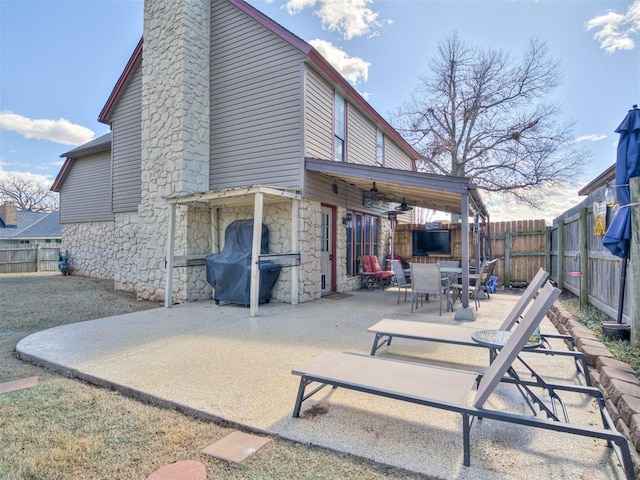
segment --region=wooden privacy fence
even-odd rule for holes
[[[499,258],[493,274],[498,277],[498,283],[509,286],[519,286],[526,285],[535,275],[539,268],[545,266],[547,233],[544,220],[530,220],[526,221],[498,222],[478,226],[478,234],[480,238],[479,258]],[[425,228],[424,224],[397,224],[394,240],[395,252],[409,262],[424,263],[437,262],[443,260],[461,260],[461,243],[462,233],[460,224],[443,223],[442,228],[451,230],[451,254],[447,255],[439,254],[431,254],[427,257],[412,257],[412,230]],[[475,257],[473,226],[470,230],[470,260]]]
[[[0,246],[0,274],[5,273],[20,273],[54,271],[58,270],[58,264],[60,253],[60,247],[56,247],[37,244],[25,244],[27,245],[6,246],[8,245]]]
[[[557,282],[557,286],[578,296],[581,306],[589,303],[612,318],[617,318],[620,295],[622,260],[609,252],[602,244],[603,236],[595,234],[594,226],[593,203],[599,200],[598,191],[579,205],[569,210],[555,220],[553,226],[548,228],[548,236],[549,250],[546,263],[552,279]],[[625,301],[622,317],[627,324],[630,319],[629,301]],[[630,299],[632,294],[629,281],[626,281],[625,298]]]

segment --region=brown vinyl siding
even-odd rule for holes
[[[347,161],[351,163],[374,166],[377,165],[376,160],[376,127],[356,109],[350,103],[347,110]]]
[[[62,186],[60,192],[60,220],[61,224],[84,222],[107,221],[114,219],[111,209],[111,184],[110,180],[111,170],[111,161],[109,151],[74,160]]]
[[[139,62],[133,72],[130,82],[126,87],[122,96],[118,101],[112,117],[113,129],[112,133],[113,167],[113,212],[119,212],[136,211],[141,200],[141,119],[142,69]]]
[[[317,73],[307,67],[306,72],[305,119],[305,143],[306,149],[305,156],[322,159],[332,159],[333,125],[332,121],[333,103],[334,92],[332,87],[321,79]]]
[[[301,53],[229,3],[217,0],[212,4],[211,45],[211,97],[210,190],[244,185],[259,184],[299,188],[302,182],[302,88],[301,64],[305,58]]]
[[[348,200],[348,209],[350,210],[373,215],[381,215],[391,208],[391,204],[383,203],[377,207],[371,208],[364,208],[362,198],[362,191],[356,187],[347,187],[346,182],[337,181],[330,177],[313,172],[307,172],[305,183],[304,197],[313,200],[339,207],[345,208]],[[338,194],[333,193],[333,186],[334,182],[338,187]],[[342,219],[338,219],[339,224]],[[348,196],[346,194],[348,188]]]

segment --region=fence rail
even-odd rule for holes
[[[516,285],[527,284],[535,275],[539,268],[544,266],[546,257],[547,233],[544,220],[531,220],[529,221],[493,222],[488,225],[480,225],[478,231],[480,248],[479,257],[484,259],[490,257],[499,259],[493,274],[498,277],[499,282],[505,285]],[[460,224],[451,224],[444,227],[451,229],[451,244],[452,250],[450,255],[432,255],[428,257],[412,257],[412,241],[411,230],[426,228],[421,224],[399,224],[396,229],[394,242],[396,254],[411,262],[421,263],[426,262],[437,262],[443,260],[461,260],[461,245],[462,233]],[[475,258],[473,235],[470,232],[469,258]]]
[[[5,273],[24,273],[54,271],[58,270],[58,264],[60,253],[60,247],[56,247],[37,244],[34,245],[0,246],[0,274]]]

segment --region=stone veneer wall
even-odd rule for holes
[[[319,237],[320,231],[320,203],[302,199],[299,210],[299,240],[301,259],[301,264],[299,268],[299,302],[304,303],[321,297]],[[291,202],[284,201],[270,204],[265,203],[263,211],[263,222],[269,230],[269,253],[291,253]],[[224,249],[224,233],[228,225],[236,220],[253,218],[253,207],[220,207],[218,214],[220,233],[220,250]],[[283,268],[270,296],[278,302],[291,303],[291,281],[290,268]]]
[[[135,293],[136,291],[136,279],[138,260],[140,257],[141,246],[138,232],[139,226],[139,216],[137,212],[115,213],[115,237],[117,240],[117,246],[114,253],[114,262],[116,267],[114,273],[114,289]]]
[[[604,395],[606,408],[612,419],[618,431],[625,435],[630,442],[630,448],[636,476],[640,476],[640,382],[634,370],[626,363],[616,360],[603,343],[598,340],[593,331],[576,320],[560,303],[556,301],[547,315],[561,334],[568,334],[574,338],[577,348],[585,355],[588,365],[592,368],[589,372],[593,385],[601,390]]]
[[[115,247],[114,222],[93,222],[66,224],[62,225],[63,235],[62,233],[63,242],[61,246],[61,252],[68,251],[72,264],[72,274],[89,277],[114,279],[114,257]]]
[[[190,255],[197,254],[206,254],[211,253],[212,249],[211,234],[211,210],[208,205],[200,204],[190,204],[187,210],[187,243],[188,247],[186,254]],[[184,270],[184,278],[180,285],[185,288],[177,295],[179,300],[193,301],[211,299],[212,297],[212,289],[208,284],[206,280],[206,266],[192,266],[187,268],[177,270]]]
[[[210,0],[146,0],[144,4],[144,51],[142,63],[142,199],[139,208],[139,221],[137,234],[140,242],[135,288],[139,297],[152,300],[164,299],[166,245],[168,228],[168,206],[164,198],[209,190],[209,136],[210,127],[209,108]],[[178,207],[176,218],[176,255],[186,254],[187,238],[197,236],[191,229],[200,230],[200,225],[190,226],[188,222],[193,216],[186,213],[189,207]],[[189,275],[184,269],[176,269],[174,278],[175,298],[187,299]],[[199,215],[195,214],[194,220],[199,222]]]

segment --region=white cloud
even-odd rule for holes
[[[379,14],[368,7],[374,0],[288,0],[283,7],[291,15],[297,14],[306,8],[314,8],[319,4],[314,13],[320,18],[323,28],[341,33],[344,39],[348,40],[352,38],[366,35],[373,36],[377,35],[377,29],[391,21],[383,21],[379,19]]]
[[[506,201],[498,194],[489,195],[485,192],[482,193],[483,201],[484,199],[492,221],[531,220],[544,219],[549,226],[554,219],[574,206],[583,201],[585,197],[579,196],[577,192],[587,183],[583,182],[573,187],[566,186],[558,187],[540,192],[539,207],[533,208],[528,205],[521,202],[513,201]]]
[[[93,139],[95,135],[93,131],[88,128],[73,123],[63,118],[55,120],[43,119],[32,119],[6,111],[0,113],[0,128],[15,132],[29,139],[33,138],[41,140],[46,140],[66,145],[81,145]]]
[[[589,20],[586,25],[587,30],[596,30],[592,37],[596,40],[600,42],[600,47],[608,53],[612,54],[619,50],[630,50],[634,49],[636,44],[634,38],[640,31],[640,0],[634,0],[625,13],[623,14],[610,11],[605,14],[595,17]]]
[[[585,141],[589,141],[593,142],[602,140],[607,138],[607,134],[587,134],[589,135],[584,135],[576,137],[573,141],[573,143],[577,143]]]
[[[358,57],[349,57],[347,53],[328,42],[323,40],[316,39],[309,42],[344,78],[352,84],[356,85],[362,81],[366,82],[368,78],[368,69],[371,64]]]
[[[3,171],[0,167],[0,182],[5,180],[10,177],[11,177],[41,185],[46,188],[50,188],[53,182],[51,178],[48,176],[26,172],[19,172]]]

